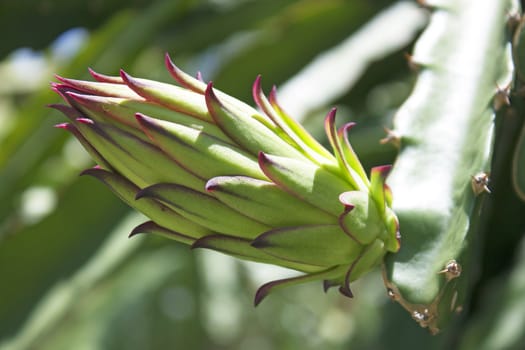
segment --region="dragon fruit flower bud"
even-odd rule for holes
[[[243,259],[282,266],[303,272],[299,276],[270,282],[260,287],[255,296],[256,305],[270,292],[283,286],[316,280],[324,281],[324,289],[337,285],[341,293],[351,297],[350,283],[381,263],[385,254],[399,250],[398,219],[391,209],[392,196],[385,182],[389,166],[374,167],[369,178],[349,143],[348,132],[354,124],[350,123],[336,129],[334,108],[325,117],[325,128],[333,153],[324,148],[298,123],[285,113],[277,101],[275,87],[267,97],[262,91],[260,76],[254,82],[253,93],[256,109],[183,72],[166,56],[166,68],[176,81],[175,85],[134,77],[123,71],[117,76],[106,76],[90,70],[95,81],[83,81],[59,77],[52,87],[67,104],[52,106],[66,115],[69,121],[58,126],[72,133],[98,165],[83,172],[100,180],[127,204],[146,215],[150,220],[136,227],[130,234],[147,233],[157,234],[197,248],[208,248]]]

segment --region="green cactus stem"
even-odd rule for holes
[[[525,202],[525,124],[524,124],[521,131],[515,150],[513,160],[513,173],[512,175],[514,188],[518,196]]]
[[[513,38],[513,56],[517,79],[513,92],[517,100],[513,107],[516,113],[517,117],[521,119],[522,127],[515,149],[512,163],[512,179],[514,188],[518,196],[525,202],[525,114],[525,16],[522,16],[516,29]]]
[[[507,15],[512,9],[511,1],[430,0],[425,2],[432,11],[429,25],[417,41],[411,60],[418,68],[418,78],[412,94],[396,114],[393,133],[400,136],[401,151],[389,178],[388,184],[396,195],[392,208],[399,217],[403,244],[398,254],[389,254],[385,260],[384,277],[389,295],[403,306],[421,326],[426,327],[433,333],[439,332],[451,319],[454,314],[462,310],[469,283],[474,273],[471,265],[476,248],[476,228],[482,220],[479,208],[487,194],[493,138],[494,105],[499,86],[508,86],[511,81],[511,60],[506,28]]]

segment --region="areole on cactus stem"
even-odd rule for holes
[[[51,105],[67,116],[69,121],[57,126],[72,133],[98,165],[83,172],[100,180],[126,203],[151,219],[137,227],[130,234],[147,233],[157,234],[197,248],[208,248],[243,259],[282,266],[303,272],[300,276],[270,282],[260,287],[255,296],[256,305],[270,292],[282,286],[322,279],[325,290],[336,285],[343,295],[353,296],[348,284],[381,263],[385,254],[399,250],[398,219],[391,209],[392,196],[384,182],[389,166],[373,167],[369,179],[349,142],[348,135],[353,122],[336,129],[335,120],[336,109],[332,109],[325,118],[325,130],[333,150],[333,154],[316,141],[301,125],[285,113],[277,101],[275,87],[267,97],[262,90],[260,76],[254,81],[253,94],[258,110],[183,72],[166,56],[166,66],[178,85],[137,78],[121,70],[120,76],[108,76],[89,70],[95,81],[83,81],[59,77],[52,87],[67,104]]]

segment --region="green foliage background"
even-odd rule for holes
[[[368,45],[382,53],[366,59],[357,51],[338,60],[355,69],[353,78],[336,70],[328,72],[334,81],[346,80],[346,90],[330,95],[326,86],[315,86],[325,102],[299,116],[312,133],[323,140],[322,117],[331,105],[339,106],[338,121],[351,120],[359,122],[350,139],[367,167],[394,162],[396,151],[392,146],[378,144],[396,109],[409,94],[415,78],[404,58],[425,23],[425,9],[413,23],[400,16],[396,25],[411,28],[413,34],[393,47],[385,47],[380,34],[366,30],[366,24],[398,4],[390,1],[294,0],[220,0],[92,1],[87,2],[18,0],[0,2],[0,60],[0,319],[0,349],[147,349],[170,348],[195,349],[409,349],[421,347],[475,349],[481,345],[512,349],[525,347],[525,248],[519,243],[525,229],[523,206],[503,179],[491,206],[495,208],[487,222],[487,241],[478,281],[466,312],[447,330],[434,338],[418,327],[399,306],[386,297],[379,270],[353,285],[355,300],[344,299],[333,290],[324,295],[319,285],[298,286],[271,296],[255,310],[251,301],[258,284],[285,272],[259,265],[244,263],[212,252],[190,251],[187,247],[154,237],[126,238],[129,231],[141,219],[94,179],[78,177],[79,171],[92,165],[75,141],[52,125],[62,122],[60,114],[44,107],[60,99],[48,88],[54,72],[67,77],[87,78],[87,66],[105,74],[116,74],[121,67],[137,76],[169,81],[162,62],[164,52],[169,52],[180,66],[191,73],[201,70],[206,80],[213,80],[216,87],[251,103],[251,82],[260,72],[267,91],[271,84],[283,85],[324,52],[334,52],[333,48],[347,38],[366,36]],[[70,55],[60,51],[55,38],[74,27],[82,38],[80,47]],[[26,66],[20,48],[32,48],[31,60]],[[503,156],[499,165],[503,173],[511,160]]]

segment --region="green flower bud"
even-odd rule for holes
[[[325,289],[336,285],[344,295],[353,296],[348,284],[381,263],[385,254],[399,250],[398,220],[391,208],[391,194],[384,182],[389,166],[373,168],[369,180],[346,135],[354,124],[350,123],[336,130],[334,108],[325,118],[325,129],[334,153],[329,152],[279,106],[274,88],[267,98],[262,91],[260,76],[254,83],[253,94],[258,110],[183,72],[166,56],[167,69],[180,85],[173,85],[133,77],[122,71],[120,77],[110,77],[90,71],[96,81],[90,82],[56,77],[61,82],[53,84],[53,89],[62,96],[67,105],[53,105],[69,118],[69,122],[58,126],[71,132],[99,165],[83,173],[98,178],[126,203],[146,215],[151,220],[135,228],[131,234],[152,233],[198,248],[208,248],[244,259],[282,266],[304,272],[300,276],[266,283],[258,291],[254,300],[256,305],[271,291],[286,285],[323,279]]]

